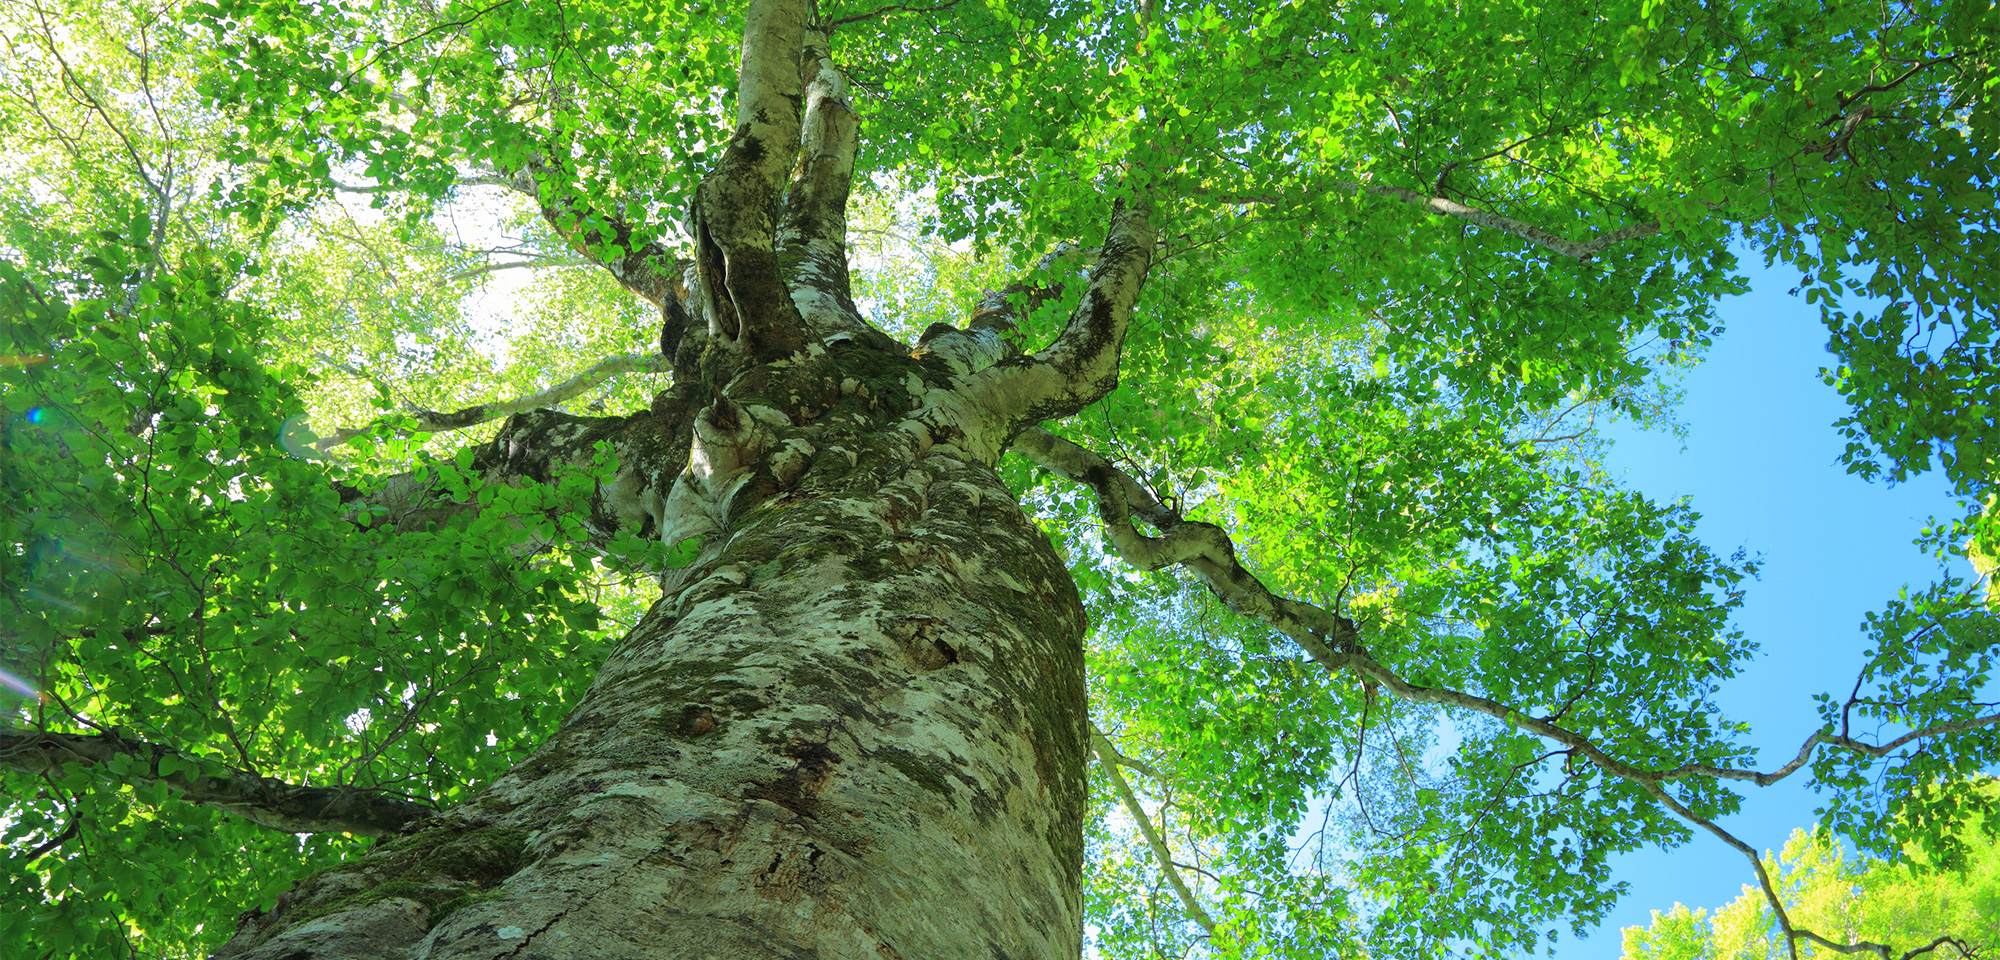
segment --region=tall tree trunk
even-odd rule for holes
[[[474,801],[384,844],[357,866],[315,877],[270,914],[251,917],[224,956],[274,957],[953,957],[1077,957],[1081,938],[1080,868],[1085,734],[1080,602],[1064,568],[988,465],[941,444],[917,454],[904,430],[823,432],[809,461],[767,456],[754,474],[800,462],[798,480],[781,492],[757,493],[754,479],[730,499],[739,511],[611,656],[562,730]],[[820,421],[877,425],[907,394],[881,383],[841,395]],[[771,445],[782,454],[805,446],[788,437]]]
[[[933,331],[915,351],[861,319],[848,294],[844,213],[857,133],[841,79],[799,0],[756,0],[747,17],[736,136],[693,204],[696,255],[672,295],[652,281],[677,382],[644,414],[595,422],[544,412],[517,416],[474,460],[490,479],[541,477],[610,440],[622,464],[586,525],[599,536],[627,529],[675,543],[702,536],[698,560],[663,579],[663,597],[617,647],[560,731],[472,801],[388,839],[362,860],[308,880],[269,911],[246,914],[220,956],[264,958],[682,957],[1075,958],[1082,948],[1081,871],[1087,737],[1079,598],[1065,568],[995,473],[994,462],[1023,428],[1092,403],[1115,386],[1117,351],[1153,245],[1142,209],[1121,209],[1067,330],[1044,351],[1023,357],[1007,340],[1009,300],[992,296],[965,331]]]

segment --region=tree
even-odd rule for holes
[[[2000,846],[1979,835],[1976,823],[1965,825],[1971,853],[1962,870],[1923,869],[1922,856],[1911,857],[1913,863],[1892,863],[1867,856],[1855,857],[1822,832],[1795,831],[1777,858],[1766,856],[1768,870],[1776,874],[1797,921],[1821,930],[1841,930],[1853,942],[1926,945],[1959,931],[1976,929],[2000,912]],[[1747,887],[1740,898],[1715,911],[1713,918],[1679,904],[1666,914],[1654,911],[1651,925],[1624,929],[1624,954],[1627,960],[1776,957],[1785,955],[1761,892]],[[1834,952],[1812,944],[1806,948],[1808,956],[1834,956]]]
[[[1716,824],[1741,795],[1810,767],[1830,825],[1870,850],[1963,856],[1955,823],[2000,744],[1985,688],[1995,627],[1976,586],[1947,575],[1871,619],[1869,665],[1795,757],[1766,773],[1708,696],[1755,647],[1727,625],[1752,561],[1717,557],[1691,535],[1692,511],[1623,492],[1595,466],[1600,418],[1660,419],[1671,373],[1710,341],[1739,243],[1799,268],[1834,333],[1855,471],[1898,477],[1939,464],[1974,509],[1924,535],[1941,554],[1987,544],[1993,299],[1994,9],[1978,2],[1832,10],[1779,0],[1732,12],[1683,2],[1533,6],[947,2],[934,7],[513,1],[355,5],[209,0],[170,6],[33,0],[10,10],[6,251],[6,655],[27,699],[5,738],[10,952],[255,957],[1077,955],[1086,930],[1111,954],[1519,953],[1608,908],[1610,854],[1710,831],[1747,855],[1788,949],[1838,936],[1797,924],[1753,848]],[[461,302],[468,286],[528,262],[547,267],[535,337],[490,368]],[[856,208],[948,243],[922,277],[862,277]],[[464,243],[442,226],[498,192],[532,217],[519,244]],[[554,410],[597,389],[643,398],[623,417]],[[618,630],[622,599],[605,572],[658,578]],[[590,368],[548,368],[636,336]],[[612,303],[579,263],[647,306]],[[437,438],[505,419],[489,439]]]

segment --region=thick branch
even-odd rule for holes
[[[1086,252],[1074,244],[1063,243],[1040,259],[1024,279],[999,290],[986,290],[976,305],[965,330],[938,323],[925,330],[919,338],[917,356],[940,359],[954,374],[967,375],[993,366],[1002,360],[1023,354],[1020,322],[1042,303],[1062,297],[1063,283],[1040,284],[1033,278],[1084,256]]]
[[[1106,520],[1107,538],[1120,557],[1150,570],[1169,563],[1183,563],[1231,609],[1272,626],[1323,662],[1337,662],[1359,648],[1353,623],[1310,604],[1276,595],[1242,567],[1225,532],[1211,524],[1184,520],[1134,480],[1102,457],[1039,427],[1021,432],[1012,449],[1063,477],[1086,483],[1097,493],[1100,516]],[[1135,517],[1164,532],[1161,538],[1146,537],[1131,526]]]
[[[106,734],[92,735],[50,733],[0,728],[0,764],[28,773],[60,776],[73,766],[100,767],[122,756],[137,763],[138,772],[122,775],[127,782],[164,783],[188,802],[212,807],[272,829],[292,833],[344,832],[369,838],[393,834],[409,824],[435,815],[433,808],[387,791],[349,787],[316,787],[296,785],[236,769],[203,764],[208,769],[225,771],[219,775],[200,772],[196,762],[170,747]]]
[[[412,432],[438,432],[465,428],[564,402],[620,374],[635,372],[659,373],[668,370],[668,359],[658,354],[630,354],[607,357],[565,381],[515,399],[475,405],[448,412],[418,409],[382,422],[391,424],[398,436]],[[376,425],[340,429],[314,442],[317,448],[323,450],[343,444],[372,432]]]
[[[820,241],[832,243],[845,263],[846,209],[858,142],[858,118],[849,98],[847,81],[833,62],[824,35],[811,34],[806,54],[810,79],[805,88],[805,105],[800,133],[799,162],[786,199],[786,221],[778,243],[783,247]]]
[[[840,333],[863,337],[869,331],[851,300],[847,256],[847,208],[857,148],[859,121],[849,98],[847,81],[833,62],[825,34],[808,33],[805,57],[806,82],[798,164],[785,199],[784,221],[776,239],[781,258],[790,269],[791,297],[809,336],[822,340]]]
[[[1007,433],[1027,425],[1076,413],[1110,393],[1118,384],[1118,366],[1123,340],[1152,259],[1156,241],[1145,201],[1114,209],[1105,244],[1100,250],[1089,284],[1061,334],[1046,349],[1032,355],[1004,360],[968,379],[961,389],[972,402],[1009,423]]]
[[[701,303],[711,320],[711,335],[739,343],[757,360],[771,360],[790,355],[803,345],[802,325],[779,271],[776,253],[777,218],[787,180],[799,151],[802,89],[800,62],[804,47],[807,4],[801,0],[753,0],[747,11],[738,76],[737,127],[716,168],[699,184],[693,209]]]
[[[1093,727],[1092,746],[1101,766],[1106,772],[1127,811],[1140,830],[1152,851],[1161,871],[1192,920],[1211,936],[1216,932],[1214,920],[1196,899],[1181,877],[1166,843],[1155,828],[1119,768],[1119,756],[1107,739]]]
[[[1154,252],[1155,235],[1150,222],[1149,204],[1143,200],[1114,210],[1104,246],[1100,250],[1088,287],[1062,333],[1044,350],[1030,358],[1065,377],[1059,391],[1042,402],[1059,404],[1063,416],[1087,406],[1110,392],[1116,385],[1123,340]]]
[[[1354,626],[1344,618],[1306,603],[1275,595],[1237,562],[1229,535],[1216,525],[1182,519],[1137,481],[1100,456],[1041,428],[1022,432],[1013,449],[1059,475],[1088,484],[1095,492],[1108,543],[1123,560],[1148,570],[1179,563],[1188,566],[1233,609],[1263,621],[1295,641],[1330,668],[1356,670],[1405,700],[1457,707],[1493,717],[1570,748],[1612,775],[1638,783],[1655,784],[1700,776],[1770,784],[1789,776],[1808,761],[1812,747],[1825,743],[1880,758],[1916,741],[2000,723],[2000,714],[1932,725],[1878,746],[1821,731],[1808,738],[1798,757],[1773,773],[1691,764],[1656,770],[1630,764],[1609,755],[1584,736],[1500,702],[1464,692],[1409,684],[1355,644]],[[1160,529],[1161,536],[1146,536],[1135,529],[1135,518]]]

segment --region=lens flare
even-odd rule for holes
[[[65,545],[62,551],[64,556],[88,567],[117,572],[128,572],[138,569],[130,563],[119,558],[71,546]]]
[[[280,429],[279,438],[280,446],[290,455],[304,459],[325,459],[315,445],[319,438],[311,428],[307,416],[295,415],[285,419]]]
[[[42,696],[41,692],[31,684],[6,670],[0,668],[0,686],[13,691],[25,698],[36,700],[40,700]]]
[[[0,354],[0,366],[30,366],[46,362],[50,359],[47,354]]]
[[[61,597],[36,589],[30,589],[25,592],[30,596],[55,606],[63,608],[75,613],[87,613],[86,608]]]

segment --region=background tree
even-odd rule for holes
[[[1845,850],[1826,833],[1795,831],[1777,857],[1765,856],[1798,922],[1819,930],[1841,930],[1849,941],[1927,945],[1956,932],[1983,929],[2000,913],[2000,847],[1982,832],[1976,819],[1961,826],[1970,852],[1961,868],[1941,871],[1913,851],[1908,863],[1894,863]],[[1763,958],[1787,955],[1762,892],[1748,887],[1740,898],[1706,916],[1706,911],[1677,904],[1668,912],[1653,911],[1653,922],[1646,927],[1627,927],[1624,932],[1624,956],[1629,960],[1695,960],[1699,958]],[[1805,947],[1805,956],[1832,957],[1837,952],[1815,944]]]
[[[755,954],[1076,956],[1086,923],[1105,953],[1519,953],[1607,909],[1610,854],[1710,830],[1747,855],[1787,949],[1844,935],[1797,924],[1753,848],[1715,825],[1752,785],[1812,769],[1829,825],[1867,849],[1952,863],[2000,722],[1984,700],[1994,625],[1974,586],[1947,576],[1875,617],[1869,666],[1795,758],[1764,773],[1709,695],[1755,647],[1727,627],[1749,561],[1716,557],[1691,536],[1691,513],[1619,490],[1596,466],[1595,423],[1658,416],[1672,370],[1700,354],[1742,242],[1800,268],[1834,335],[1856,471],[1893,477],[1941,465],[1975,511],[1927,535],[1938,549],[1985,548],[1992,295],[1992,7],[1978,2],[1827,11],[1815,4],[1571,6],[955,3],[931,9],[511,1],[355,7],[227,0],[178,6],[31,2],[8,7],[6,246],[6,657],[27,699],[5,738],[10,951],[261,956]],[[510,338],[491,344],[467,291],[533,268]]]

